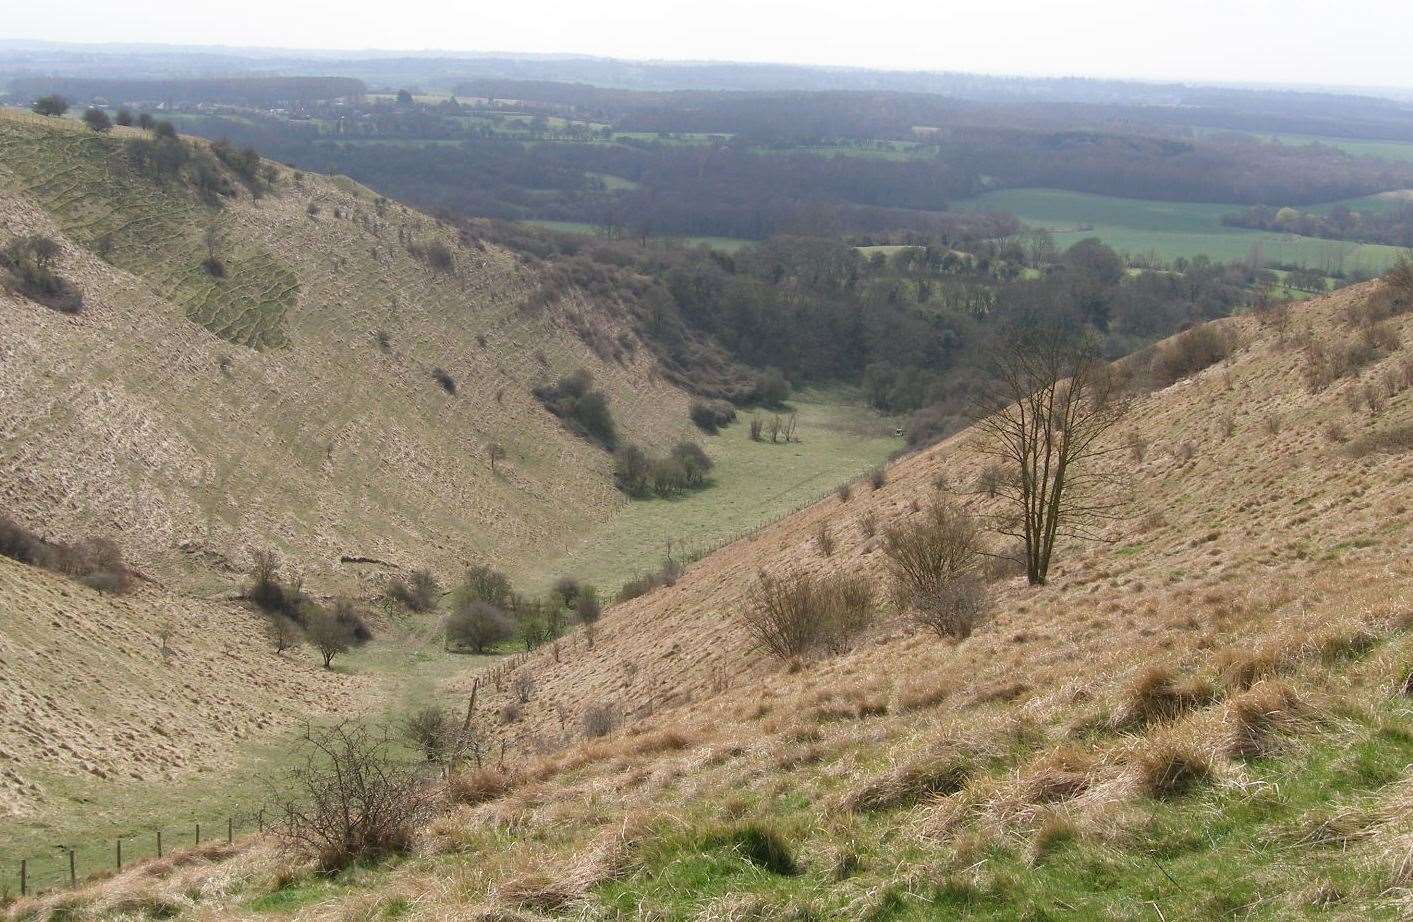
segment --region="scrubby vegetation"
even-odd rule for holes
[[[29,235],[14,239],[0,250],[0,265],[10,274],[9,287],[23,296],[65,313],[78,314],[83,308],[83,294],[56,271],[57,262],[61,251],[59,245],[50,238],[39,235]]]
[[[776,576],[762,572],[758,577],[751,598],[740,614],[741,623],[757,648],[781,660],[822,652],[838,653],[848,649],[854,638],[871,624],[874,616],[873,589],[865,578],[836,575],[821,579],[799,572]]]
[[[617,430],[609,406],[609,399],[606,393],[594,387],[593,376],[587,369],[580,369],[559,379],[556,384],[540,386],[534,389],[535,396],[555,415],[565,422],[571,430],[610,451],[615,449],[617,442]]]
[[[666,457],[653,458],[635,445],[621,445],[615,453],[614,473],[617,486],[631,497],[640,498],[655,496],[666,498],[686,491],[704,488],[710,484],[709,475],[714,463],[701,447],[693,442],[685,440],[678,443]]]
[[[109,538],[98,536],[85,538],[71,544],[49,541],[22,526],[4,514],[0,514],[0,555],[34,566],[45,568],[69,577],[101,592],[122,593],[130,588],[133,577],[117,544]]]
[[[971,516],[961,509],[939,502],[905,522],[890,527],[884,532],[883,549],[889,560],[893,584],[893,598],[899,609],[908,612],[917,623],[945,638],[964,640],[981,624],[989,609],[982,568],[984,550],[980,529]]]

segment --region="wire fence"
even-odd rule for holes
[[[183,850],[220,843],[230,844],[244,836],[263,832],[275,816],[263,807],[254,811],[207,816],[179,825],[173,824],[138,827],[129,832],[103,837],[78,837],[56,842],[46,851],[32,853],[0,866],[0,895],[31,896],[68,888],[121,871],[138,862],[161,857]]]

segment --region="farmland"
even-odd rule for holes
[[[1247,259],[1254,244],[1262,245],[1266,262],[1348,272],[1378,272],[1396,260],[1401,251],[1394,247],[1351,243],[1227,227],[1221,224],[1222,216],[1237,210],[1234,206],[1215,203],[1186,203],[1130,199],[1050,189],[1025,188],[993,191],[957,204],[958,209],[1010,211],[1026,223],[1049,228],[1062,248],[1087,237],[1097,237],[1119,250],[1134,256],[1154,254],[1163,261],[1205,254],[1215,260]]]

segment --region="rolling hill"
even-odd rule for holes
[[[676,583],[609,609],[595,628],[476,676],[475,718],[505,760],[455,775],[409,857],[327,876],[293,870],[269,840],[147,865],[73,893],[15,905],[15,918],[98,917],[117,911],[248,916],[279,910],[304,918],[1011,919],[1404,918],[1413,900],[1411,685],[1413,500],[1411,315],[1371,283],[1286,309],[1218,322],[1228,354],[1166,387],[1142,391],[1115,436],[1128,448],[1108,461],[1132,498],[1126,514],[1092,545],[1067,544],[1047,586],[995,573],[991,617],[962,642],[941,641],[883,602],[873,625],[847,653],[778,663],[753,647],[740,621],[758,572],[862,575],[884,601],[889,583],[881,536],[942,500],[984,512],[991,503],[972,429],[889,466],[885,482],[821,501],[693,564]],[[474,682],[468,674],[444,683],[445,700],[462,709]],[[1333,375],[1312,375],[1317,356],[1355,355]]]

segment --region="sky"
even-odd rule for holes
[[[12,4],[0,18],[0,38],[81,42],[137,42],[293,48],[537,52],[573,53],[635,59],[755,61],[894,69],[1226,82],[1308,84],[1413,88],[1413,3],[1406,0],[1012,0],[895,0],[877,5],[857,0],[497,0],[151,0],[49,0]]]

